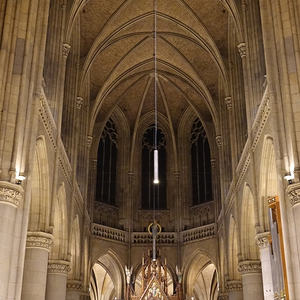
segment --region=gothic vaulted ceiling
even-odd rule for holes
[[[228,92],[228,32],[231,25],[240,37],[238,9],[234,0],[157,0],[157,49],[158,71],[158,109],[162,116],[168,120],[170,127],[176,129],[183,114],[189,106],[198,114],[204,122],[212,122],[217,128],[218,110],[218,100],[225,97]],[[88,77],[90,81],[91,115],[92,124],[98,120],[106,120],[117,104],[127,118],[131,130],[135,129],[144,115],[154,110],[154,4],[153,0],[78,0],[73,11],[80,11],[80,43],[82,66],[81,84],[82,88]]]

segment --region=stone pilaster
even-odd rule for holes
[[[257,244],[260,250],[260,257],[262,270],[263,286],[264,296],[264,300],[273,300],[274,298],[274,290],[272,272],[272,256],[270,243],[271,237],[270,232],[263,232],[265,233],[260,233],[256,235],[256,238]]]
[[[23,281],[22,290],[22,300],[35,300],[44,299],[46,290],[47,268],[49,252],[53,241],[53,237],[51,234],[42,232],[28,232],[27,234],[26,247],[24,269]]]
[[[262,280],[261,267],[261,262],[258,260],[247,260],[239,263],[238,269],[242,276],[243,290],[243,300],[262,300],[264,299],[263,290]]]

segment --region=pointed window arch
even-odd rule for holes
[[[154,186],[153,182],[154,176],[153,170],[154,160],[154,144],[155,128],[152,124],[145,132],[143,136],[142,143],[142,168],[141,172],[142,176],[141,180],[142,182],[142,209],[153,209],[155,204],[155,209],[167,209],[166,196],[166,191],[167,179],[166,181],[167,165],[166,140],[164,135],[161,129],[158,129],[157,134],[157,145],[159,158],[159,184]]]
[[[116,203],[115,194],[116,196],[116,179],[117,157],[117,140],[118,136],[116,128],[114,123],[110,118],[106,124],[101,137],[98,148],[97,169],[97,179],[96,196],[96,200],[102,202],[113,205],[117,204]]]
[[[207,202],[212,200],[212,193],[211,170],[211,164],[210,149],[206,133],[201,122],[198,117],[194,122],[192,127],[191,134],[191,161],[192,177],[193,205],[196,205]]]

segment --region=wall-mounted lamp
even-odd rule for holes
[[[23,175],[18,175],[16,178],[16,184],[19,184],[19,186],[22,182],[23,181],[27,178]]]
[[[292,184],[293,183],[294,175],[295,174],[287,173],[284,177],[284,179],[288,181],[288,184]]]

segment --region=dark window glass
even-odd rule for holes
[[[158,128],[157,135],[157,143],[159,166],[159,184],[157,185],[153,184],[154,174],[154,144],[155,129],[153,124],[145,132],[143,136],[142,147],[142,189],[142,209],[167,209],[166,200],[166,166],[167,168],[166,159],[167,161],[166,152],[166,142],[165,137],[162,131]]]
[[[111,119],[106,123],[106,124],[101,137],[98,148],[97,171],[96,200],[102,202],[109,204],[115,205],[116,185],[116,173],[117,151],[117,132],[114,124]]]
[[[202,124],[200,120],[196,119],[193,125],[191,133],[191,151],[192,173],[192,181],[193,201],[193,205],[197,205],[212,200],[212,191],[211,172],[210,149],[206,133]]]

